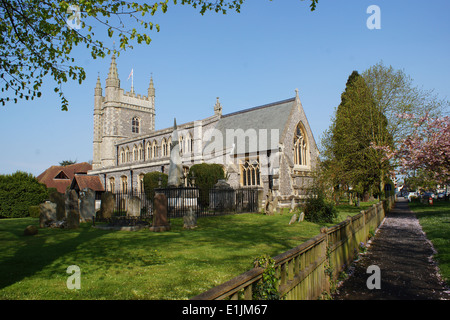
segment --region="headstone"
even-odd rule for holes
[[[290,211],[288,212],[292,213],[296,208],[296,203],[294,197],[293,199],[292,197],[290,207]]]
[[[83,189],[80,193],[80,216],[81,222],[90,221],[95,214],[95,193],[93,190],[89,189]]]
[[[26,236],[35,235],[38,233],[38,229],[37,227],[33,225],[30,225],[26,227],[24,231],[24,235]]]
[[[273,208],[274,211],[277,212],[278,212],[278,196],[275,196],[272,202]]]
[[[45,228],[50,222],[55,221],[56,221],[56,204],[51,202],[46,202],[39,205],[40,214],[40,218],[39,223],[40,228]]]
[[[162,231],[166,231],[170,230],[170,225],[168,221],[167,214],[168,203],[167,198],[164,193],[156,193],[154,199],[154,207],[153,220],[152,227],[150,227],[150,231],[158,232]]]
[[[265,214],[268,215],[273,215],[273,209],[274,209],[272,201],[272,194],[270,190],[266,197],[265,208]]]
[[[140,198],[136,196],[133,196],[129,198],[128,203],[128,208],[127,215],[135,217],[139,217],[140,216],[141,208],[141,200]]]
[[[100,217],[106,219],[111,218],[113,215],[114,210],[115,206],[115,198],[113,193],[109,192],[106,192],[102,194],[101,198]]]
[[[68,229],[75,229],[79,228],[80,219],[80,215],[79,211],[73,209],[68,212],[66,220]]]
[[[67,190],[65,194],[65,209],[66,215],[65,213],[66,217],[70,211],[73,210],[80,212],[79,211],[79,207],[78,196],[77,192],[73,189],[69,189],[71,190]]]
[[[65,218],[65,199],[64,195],[58,192],[53,192],[49,194],[49,198],[50,202],[52,202],[56,204],[56,219],[57,221],[62,220]]]
[[[197,219],[195,214],[192,209],[192,208],[193,207],[189,208],[188,212],[185,213],[183,217],[184,224],[183,228],[188,229],[192,229],[196,227],[197,227]]]
[[[301,212],[299,216],[298,222],[302,222],[304,219],[304,212]]]
[[[291,218],[289,224],[289,225],[293,223],[297,220],[297,214],[294,214]]]

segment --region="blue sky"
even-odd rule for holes
[[[320,0],[316,11],[309,12],[309,0],[246,0],[239,14],[230,11],[225,15],[209,12],[202,17],[195,8],[184,6],[170,6],[168,12],[150,18],[161,26],[161,32],[151,31],[151,45],[135,45],[133,50],[124,51],[117,60],[122,89],[129,91],[131,84],[127,79],[132,67],[134,71],[134,88],[137,93],[146,94],[152,72],[156,90],[156,129],[171,127],[175,116],[178,124],[211,116],[216,97],[220,97],[224,114],[293,97],[297,88],[316,141],[320,142],[323,131],[327,129],[348,77],[354,69],[360,72],[381,61],[388,66],[403,70],[414,79],[415,84],[426,89],[433,89],[442,98],[450,99],[449,77],[450,73],[450,2],[446,0],[425,1],[409,0],[348,0],[344,1]],[[42,98],[32,101],[25,101],[0,107],[0,174],[12,173],[19,170],[38,175],[50,166],[69,159],[80,162],[92,160],[93,111],[94,89],[98,73],[104,86],[111,58],[92,60],[88,50],[80,47],[73,51],[76,62],[85,67],[87,78],[81,85],[74,82],[65,84],[62,88],[70,103],[68,112],[60,111],[59,98],[53,91],[54,84],[51,80],[44,84]],[[370,5],[378,5],[381,11],[381,30],[369,30],[365,24],[370,15],[366,11]],[[105,36],[105,41],[111,45],[112,40]]]

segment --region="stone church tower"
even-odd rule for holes
[[[95,89],[94,100],[94,123],[93,146],[93,170],[117,165],[116,160],[116,149],[115,145],[119,140],[136,137],[145,134],[149,134],[155,130],[155,90],[152,77],[150,80],[147,96],[136,95],[133,86],[130,92],[124,92],[124,89],[120,88],[120,82],[118,74],[115,55],[113,54],[105,88],[105,95],[103,96],[100,77],[98,77]]]

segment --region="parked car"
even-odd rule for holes
[[[413,199],[418,197],[417,193],[415,192],[409,192],[407,196],[409,202],[411,202]]]
[[[425,193],[421,194],[421,198],[424,199],[428,200],[429,199],[431,198],[434,199],[436,198],[435,194],[432,192],[423,192]]]
[[[445,192],[440,192],[442,193],[438,193],[437,198],[441,200],[444,200],[446,196]]]

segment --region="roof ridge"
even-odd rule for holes
[[[267,104],[249,108],[231,113],[223,115],[222,118],[231,116],[235,115],[252,111],[265,108],[270,107],[281,104],[293,101],[295,101],[296,98],[294,97],[292,98],[291,98]]]

